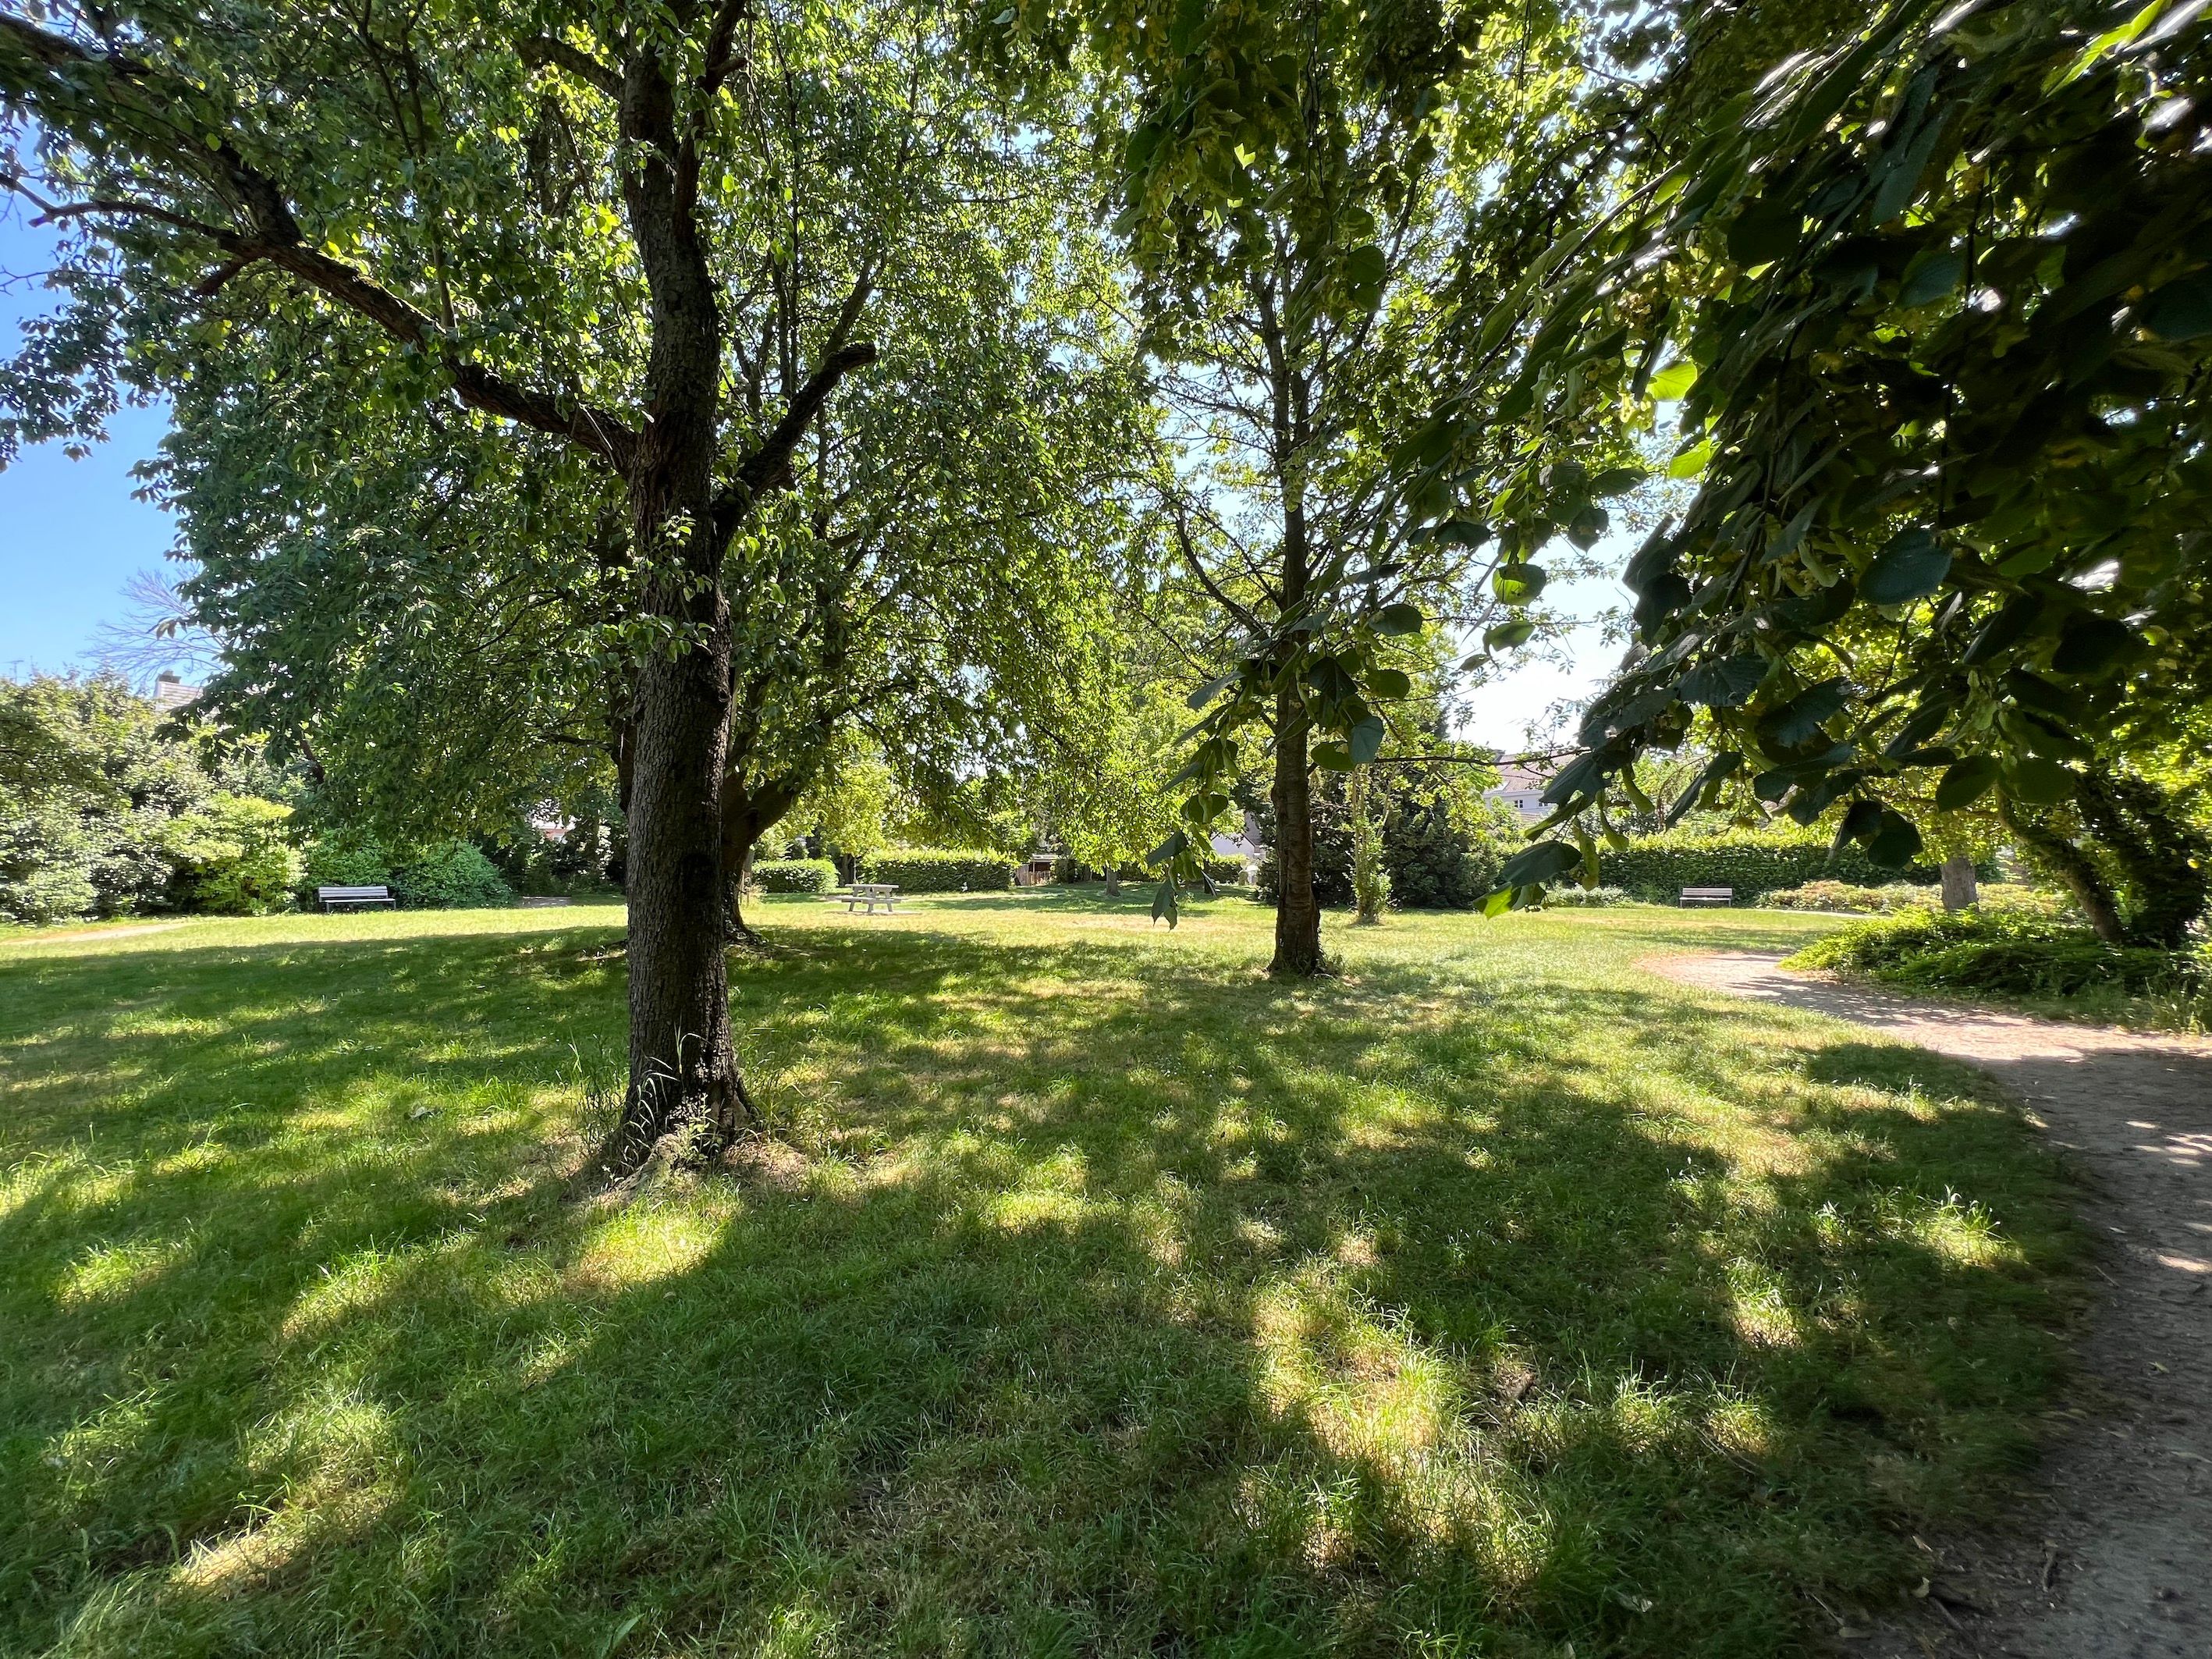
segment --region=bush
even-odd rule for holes
[[[512,902],[513,891],[487,855],[466,841],[453,840],[416,849],[393,871],[390,883],[395,898],[402,907],[451,908],[503,907]]]
[[[180,908],[201,913],[258,915],[293,907],[293,890],[301,881],[304,861],[289,840],[285,825],[293,814],[291,808],[256,798],[217,793],[203,810],[173,819],[166,827],[163,843],[173,864],[172,896]]]
[[[828,860],[793,859],[757,861],[751,867],[751,879],[763,892],[820,894],[829,893],[839,884],[836,866]]]
[[[872,854],[860,862],[861,880],[896,885],[903,894],[961,891],[1005,891],[1012,889],[1013,866],[1007,859],[983,852],[924,848],[902,848]]]
[[[1685,887],[1730,887],[1738,904],[1754,903],[1773,892],[1821,882],[1874,888],[1904,882],[1923,885],[1937,879],[1934,866],[1917,866],[1904,873],[1876,866],[1855,847],[1844,848],[1830,863],[1831,832],[1789,827],[1735,831],[1717,836],[1677,830],[1635,841],[1624,849],[1601,854],[1602,878],[1644,900],[1673,904]]]
[[[1765,906],[1777,908],[1844,914],[1889,914],[1909,908],[1941,905],[1941,894],[1937,889],[1900,882],[1867,887],[1840,881],[1819,880],[1767,893],[1760,902]]]
[[[1210,878],[1218,884],[1242,886],[1247,882],[1247,866],[1244,859],[1237,856],[1210,854],[1206,860],[1206,871]]]
[[[2212,963],[2203,951],[2178,952],[2108,945],[2082,927],[2059,917],[2030,910],[2000,908],[1950,913],[1921,910],[1849,926],[1808,945],[1789,960],[1791,966],[1830,969],[1907,986],[2019,994],[2067,996],[2094,987],[2136,994],[2199,995],[2212,988]]]
[[[453,840],[395,851],[366,831],[348,830],[319,837],[307,851],[301,881],[303,899],[312,902],[315,888],[326,885],[386,885],[403,908],[497,908],[509,903],[514,893],[495,865],[478,848],[465,841]]]
[[[1541,908],[1606,908],[1637,901],[1623,889],[1616,886],[1601,886],[1592,889],[1584,889],[1571,883],[1547,888]]]

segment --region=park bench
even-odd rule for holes
[[[323,910],[326,912],[335,909],[379,906],[392,907],[395,902],[388,887],[381,884],[355,886],[319,886],[317,890],[317,896]]]
[[[1683,907],[1732,905],[1734,901],[1733,889],[1729,887],[1686,887],[1680,890],[1679,904]]]
[[[878,903],[888,913],[896,913],[895,902],[900,890],[892,884],[852,883],[848,892],[831,896],[833,899],[844,902],[849,915],[856,907],[865,906],[864,914],[872,914]]]

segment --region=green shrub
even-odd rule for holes
[[[1893,883],[1877,886],[1864,886],[1836,880],[1820,880],[1770,892],[1759,901],[1769,908],[1832,913],[1881,915],[1941,904],[1939,889],[1905,883]]]
[[[1217,884],[1229,885],[1243,885],[1247,879],[1247,862],[1241,857],[1210,854],[1206,861],[1206,874]]]
[[[169,821],[162,840],[173,866],[172,896],[180,908],[201,913],[258,915],[289,908],[304,867],[301,855],[290,843],[286,829],[292,808],[252,797],[218,793],[200,810]]]
[[[307,851],[301,883],[303,898],[311,902],[318,886],[386,885],[402,908],[502,908],[513,899],[512,889],[489,859],[469,842],[454,840],[393,850],[367,831],[345,829],[319,838]]]
[[[862,860],[860,880],[896,885],[905,894],[960,891],[1002,891],[1012,889],[1013,864],[1001,856],[983,852],[924,848],[902,848],[873,853]]]
[[[1738,904],[1753,903],[1776,891],[1822,881],[1866,887],[1897,884],[1900,872],[1875,865],[1856,847],[1846,848],[1830,863],[1831,832],[1788,827],[1739,831],[1717,836],[1678,830],[1632,842],[1625,849],[1601,854],[1601,878],[1643,899],[1671,904],[1686,887],[1730,887]],[[1933,883],[1937,877],[1933,866],[1917,866],[1902,874],[1910,884]]]
[[[465,841],[453,840],[414,849],[392,872],[390,884],[399,905],[413,908],[465,908],[503,907],[510,902],[514,894],[497,868],[481,850]]]
[[[794,859],[761,860],[751,866],[752,881],[765,893],[828,894],[839,884],[836,866],[828,860]]]
[[[1541,908],[1606,908],[1637,901],[1625,890],[1617,886],[1602,885],[1593,889],[1584,889],[1570,882],[1562,885],[1547,888]]]
[[[1830,969],[1907,986],[2030,995],[2068,996],[2094,987],[2142,994],[2200,995],[2212,987],[2212,963],[2203,951],[2178,952],[2107,945],[2088,930],[2060,916],[1999,908],[1949,913],[1923,909],[1849,926],[1807,946],[1789,960],[1790,966]]]

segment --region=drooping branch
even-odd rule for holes
[[[534,37],[520,42],[516,50],[525,64],[532,68],[557,67],[612,100],[619,100],[623,91],[620,74],[587,52],[556,37]]]
[[[461,401],[486,413],[568,439],[619,471],[629,469],[638,440],[628,425],[610,413],[516,381],[468,358],[434,319],[355,266],[310,246],[278,181],[250,162],[229,137],[219,135],[188,153],[178,137],[164,159],[180,173],[207,183],[247,227],[243,230],[210,224],[159,204],[132,198],[105,198],[41,206],[46,217],[123,217],[153,221],[208,241],[225,257],[218,272],[223,281],[255,262],[271,264],[437,362]],[[136,58],[97,51],[15,17],[0,14],[0,82],[52,127],[61,128],[33,89],[41,73],[68,77],[72,95],[118,79],[136,94],[134,114],[151,112],[166,125],[169,108],[189,112],[197,100],[191,88]],[[10,178],[8,187],[29,195],[20,180]]]

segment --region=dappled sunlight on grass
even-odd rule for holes
[[[757,915],[771,948],[732,959],[740,1047],[779,1136],[709,1178],[674,1177],[623,1207],[564,1197],[623,1057],[617,911],[274,918],[98,941],[0,941],[0,1644],[75,1653],[543,1651],[1043,1652],[1771,1653],[1800,1639],[1806,1600],[1888,1595],[1909,1565],[1905,1534],[2017,1470],[2056,1376],[2075,1251],[2063,1185],[2015,1116],[1966,1073],[1778,1008],[1712,1005],[1632,965],[1655,950],[1802,943],[1820,919],[1635,910],[1503,918],[1422,917],[1336,936],[1343,977],[1294,987],[1265,978],[1267,913],[1237,897],[1196,902],[1176,933],[1149,925],[1145,900],[1048,893],[932,898],[890,918],[772,899]]]

